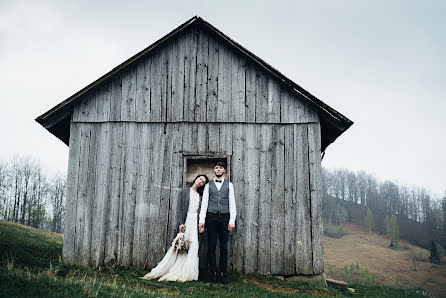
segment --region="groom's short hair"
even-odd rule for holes
[[[218,166],[222,167],[226,169],[226,167],[225,163],[220,161],[221,162],[217,162],[214,166],[214,169],[217,165]]]

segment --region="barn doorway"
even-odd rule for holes
[[[190,185],[195,177],[200,174],[205,174],[210,180],[214,178],[214,174],[213,170],[214,166],[217,162],[224,162],[226,165],[226,172],[224,178],[230,181],[231,165],[230,155],[207,156],[205,155],[184,155],[184,173],[185,179],[184,179],[186,186],[190,186]],[[207,258],[207,232],[205,229],[205,233],[201,234],[200,246],[199,253],[199,266],[201,273],[205,273],[207,270],[208,261]],[[219,248],[216,251],[217,261],[219,258]],[[229,245],[229,250],[231,244],[232,238],[230,238]]]
[[[224,162],[226,165],[226,172],[223,178],[230,180],[230,160],[229,156],[222,155],[224,156],[184,156],[185,160],[185,176],[186,186],[190,185],[195,177],[200,174],[205,174],[210,180],[214,178],[214,174],[213,170],[214,166],[217,162]]]

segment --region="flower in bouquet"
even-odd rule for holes
[[[181,227],[180,232],[177,236],[174,243],[174,250],[179,253],[183,253],[188,252],[188,250],[190,246],[191,241],[185,239],[185,227]]]

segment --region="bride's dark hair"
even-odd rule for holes
[[[204,185],[198,188],[197,187],[197,192],[201,195],[203,195],[204,188],[205,186],[209,181],[208,177],[207,176],[203,174],[198,174],[200,175],[197,175],[190,185],[191,187],[199,177],[204,177],[206,181]]]

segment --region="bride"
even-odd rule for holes
[[[209,180],[206,175],[198,175],[193,181],[191,186],[181,191],[177,209],[177,225],[180,231],[185,228],[184,239],[190,241],[190,247],[186,253],[179,253],[175,250],[174,241],[164,257],[154,269],[143,277],[143,279],[154,279],[158,278],[159,281],[178,281],[182,282],[194,280],[198,280],[199,266],[199,262],[198,251],[199,247],[198,238],[198,216],[200,212],[201,203],[201,199],[205,184],[207,184]]]

